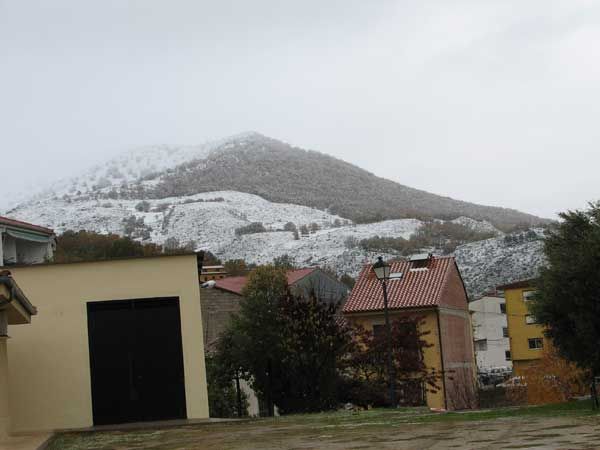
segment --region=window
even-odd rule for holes
[[[500,311],[502,314],[506,314],[506,305],[505,303],[501,303],[500,306]]]
[[[537,292],[532,290],[530,291],[524,291],[522,295],[523,299],[525,302],[529,301],[533,299],[536,293]]]
[[[541,338],[530,338],[529,340],[528,338],[528,343],[529,349],[542,349],[543,347],[543,339]]]
[[[505,351],[505,359],[506,361],[510,361],[511,359],[511,352],[512,351],[509,350]]]
[[[535,316],[531,314],[527,314],[525,317],[525,320],[526,324],[536,324],[538,323],[536,318]]]
[[[475,350],[478,351],[487,351],[487,339],[480,339],[475,341]]]
[[[502,329],[503,335],[503,337],[509,337],[508,327],[507,329],[507,327],[503,327]]]

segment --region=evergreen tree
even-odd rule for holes
[[[296,225],[292,222],[287,222],[284,226],[284,231],[289,231],[293,232],[297,230],[297,229]]]
[[[281,338],[282,326],[280,311],[280,304],[287,294],[287,281],[285,270],[269,266],[262,266],[253,271],[248,277],[248,281],[243,291],[244,302],[242,301],[239,315],[234,317],[231,326],[232,339],[240,349],[233,354],[243,359],[237,364],[245,369],[246,373],[251,375],[251,384],[258,396],[263,400],[265,405],[266,415],[273,416],[275,403],[273,394],[281,389],[281,362],[283,358],[283,350]]]
[[[280,256],[275,258],[274,257],[273,264],[275,267],[281,268],[287,271],[295,268],[295,265],[293,260],[288,254],[284,254]]]
[[[282,414],[297,412],[318,411],[334,407],[337,401],[337,367],[349,342],[348,333],[340,326],[336,314],[338,304],[321,301],[314,293],[307,299],[290,295],[284,269],[273,266],[262,266],[253,271],[243,292],[244,298],[239,315],[234,317],[229,327],[221,337],[217,352],[222,366],[232,368],[249,381],[263,404],[263,412],[273,416],[275,404]]]
[[[248,265],[246,263],[243,259],[235,259],[233,260],[229,260],[224,263],[225,270],[229,276],[239,276],[246,275],[249,269]]]
[[[600,202],[591,204],[589,209],[584,211],[570,211],[559,214],[562,220],[555,229],[549,232],[544,243],[544,249],[548,264],[541,272],[538,282],[538,289],[530,307],[538,322],[546,326],[547,334],[562,356],[575,363],[581,368],[588,370],[592,378],[592,394],[595,399],[595,406],[599,407],[593,377],[600,376]]]

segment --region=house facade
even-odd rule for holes
[[[0,395],[0,401],[8,399],[10,432],[22,432],[85,428],[96,425],[174,419],[201,419],[209,417],[205,367],[197,255],[187,254],[86,262],[10,266],[10,272],[30,301],[38,307],[39,313],[28,325],[9,324],[10,342],[5,348],[9,377],[3,381],[0,367],[0,392],[4,381],[8,395]],[[3,410],[0,404],[0,418]]]
[[[420,331],[424,333],[423,339],[429,344],[423,351],[423,359],[426,367],[442,375],[435,393],[423,387],[423,403],[432,408],[459,409],[474,407],[476,403],[475,387],[476,367],[473,349],[472,331],[466,291],[458,267],[452,257],[431,257],[425,260],[411,261],[395,261],[390,263],[392,274],[402,274],[401,278],[387,280],[388,299],[391,321],[400,316],[405,315],[421,319]],[[372,330],[384,324],[383,293],[381,283],[376,277],[371,265],[365,265],[362,270],[350,295],[343,308],[344,315],[348,322]]]
[[[534,316],[530,312],[528,306],[535,293],[534,280],[525,280],[497,287],[498,290],[503,290],[506,303],[507,320],[511,354],[513,365],[514,376],[523,376],[527,367],[543,357],[543,348],[550,347],[550,341],[544,335],[544,327],[538,324]]]
[[[24,222],[0,216],[0,267],[18,264],[36,264],[51,261],[56,244],[53,230]]]
[[[484,373],[499,370],[511,370],[512,368],[505,299],[500,293],[490,292],[480,298],[469,303],[469,307],[473,324],[474,344],[478,370]]]

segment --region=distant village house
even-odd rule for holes
[[[474,344],[478,368],[480,373],[503,372],[510,372],[512,366],[506,308],[504,296],[500,292],[494,291],[485,294],[480,298],[469,303],[474,331]]]
[[[476,403],[475,386],[476,368],[473,350],[472,331],[466,291],[457,266],[453,257],[430,257],[413,261],[395,261],[390,263],[392,273],[402,273],[402,278],[390,279],[387,284],[390,314],[392,319],[404,315],[422,318],[423,322],[421,331],[427,333],[423,338],[431,345],[424,349],[423,357],[426,366],[443,375],[437,392],[431,392],[422,385],[419,399],[421,404],[434,408],[453,409],[461,409],[473,407]],[[383,294],[381,283],[375,276],[372,265],[365,265],[342,311],[349,322],[374,331],[384,325]]]

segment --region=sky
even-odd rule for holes
[[[589,0],[418,1],[356,0],[251,1],[151,0],[0,0],[0,153],[3,163],[3,195],[26,194],[53,180],[76,174],[89,166],[139,146],[155,144],[196,144],[252,130],[304,148],[330,154],[400,183],[466,201],[514,208],[546,217],[599,200],[600,82],[600,2]]]

